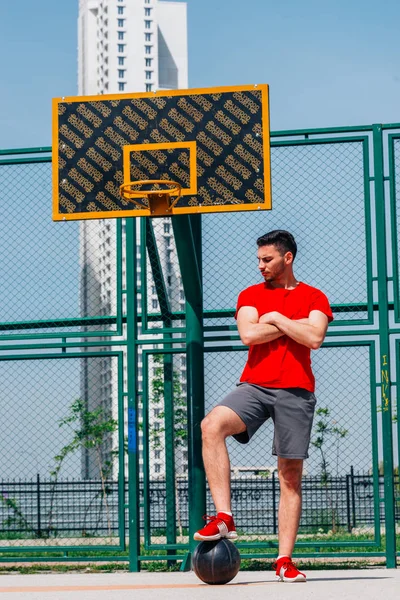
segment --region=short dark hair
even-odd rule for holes
[[[297,252],[297,245],[294,238],[292,234],[287,231],[283,230],[274,230],[267,233],[257,239],[257,246],[260,247],[268,245],[273,245],[277,248],[281,255],[283,255],[287,252],[291,252],[293,255],[293,260],[296,256]]]

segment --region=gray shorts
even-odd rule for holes
[[[218,406],[226,406],[233,410],[242,420],[248,429],[244,432],[233,436],[238,442],[246,444],[263,423],[271,417],[274,423],[274,434],[272,454],[283,458],[300,459],[307,459],[316,400],[315,395],[311,392],[302,388],[268,388],[246,383],[239,383],[236,389],[230,393],[220,402]]]

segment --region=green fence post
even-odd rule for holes
[[[173,357],[172,353],[165,353],[163,357],[164,369],[164,396],[165,452],[166,492],[166,540],[168,545],[176,544],[176,510],[175,487],[175,439],[174,416],[174,390]],[[171,309],[166,287],[153,227],[152,220],[146,219],[144,232],[145,240],[154,282],[160,307],[164,329],[172,329]],[[165,332],[163,336],[165,340],[172,339],[172,333]],[[164,343],[164,349],[172,349],[172,344]],[[177,550],[169,550],[169,554],[175,554]],[[168,565],[172,566],[174,561],[168,561]]]
[[[382,126],[376,123],[373,128],[374,162],[374,177],[376,216],[376,239],[377,249],[379,322],[379,334],[381,369],[382,426],[383,446],[384,480],[385,521],[386,541],[386,564],[388,568],[396,568],[396,540],[394,490],[392,416],[390,378],[390,356],[388,291],[387,266],[386,220],[384,178],[384,162],[382,132]]]
[[[194,532],[201,526],[202,518],[206,511],[206,489],[204,468],[202,460],[201,447],[201,434],[200,423],[204,416],[204,341],[203,318],[202,277],[201,252],[201,215],[181,215],[172,217],[172,222],[186,300],[187,359],[188,453],[189,477],[189,539],[190,553],[194,551],[196,543],[193,539]]]
[[[164,354],[164,396],[165,414],[164,418],[165,424],[165,458],[166,480],[166,538],[167,544],[176,544],[176,526],[175,475],[175,442],[174,419],[174,411],[173,354]],[[163,344],[166,349],[171,348],[170,344]],[[175,554],[176,550],[169,550],[169,554]],[[168,561],[169,566],[173,565],[175,561]],[[172,337],[171,334],[163,334],[167,337]]]
[[[136,339],[137,341],[137,309],[136,288],[137,276],[136,253],[136,218],[126,219],[126,299],[127,322],[126,326],[127,348],[127,381],[128,403],[128,493],[129,515],[129,571],[134,572],[140,571],[140,498],[138,430],[138,400],[137,379],[138,357]]]

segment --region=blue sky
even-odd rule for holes
[[[336,0],[332,2],[317,0],[257,0],[247,3],[242,0],[188,0],[189,62],[189,86],[194,87],[256,83],[268,83],[271,87],[271,129],[283,129],[363,124],[399,121],[400,69],[398,42],[398,24],[400,20],[400,3],[396,0]],[[51,145],[51,97],[76,94],[77,26],[78,0],[59,2],[52,0],[23,0],[0,3],[0,148]]]

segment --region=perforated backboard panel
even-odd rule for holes
[[[94,96],[58,98],[53,100],[53,220],[113,218],[132,216],[151,216],[147,197],[139,198],[139,207],[120,196],[120,186],[130,181],[147,180],[165,180],[178,182],[182,188],[182,196],[168,214],[271,209],[268,85],[173,91],[112,96]]]

